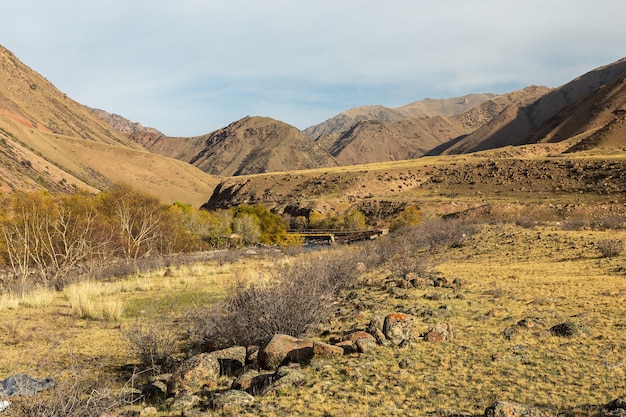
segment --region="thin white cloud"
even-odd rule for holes
[[[350,107],[369,104],[395,106],[426,97],[456,96],[473,92],[502,92],[535,83],[555,87],[584,72],[623,57],[625,1],[619,0],[540,0],[521,2],[448,0],[437,1],[397,0],[386,2],[367,0],[320,0],[302,3],[291,0],[150,0],[110,0],[106,2],[22,0],[3,6],[3,16],[11,16],[0,27],[0,42],[70,96],[87,105],[102,108],[155,127],[171,135],[195,135],[209,132],[248,114],[268,115],[304,129]]]

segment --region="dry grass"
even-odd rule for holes
[[[464,244],[438,254],[437,272],[466,279],[467,284],[459,290],[429,287],[405,289],[406,298],[397,298],[383,288],[389,271],[375,270],[362,275],[368,285],[353,290],[364,307],[357,311],[348,300],[338,306],[336,315],[323,326],[333,338],[352,328],[364,328],[373,316],[422,308],[432,313],[420,317],[419,332],[424,332],[439,322],[450,322],[455,329],[455,339],[448,343],[415,342],[407,347],[377,347],[365,354],[351,354],[335,360],[320,360],[303,369],[308,378],[304,386],[280,389],[276,395],[259,396],[252,413],[263,416],[302,415],[335,415],[337,410],[348,416],[373,415],[424,415],[442,408],[466,410],[480,416],[487,405],[496,400],[512,400],[548,407],[551,413],[568,412],[573,416],[585,416],[584,406],[604,404],[626,391],[626,343],[623,334],[626,324],[626,294],[625,255],[602,259],[595,244],[603,239],[626,239],[624,230],[563,230],[557,223],[539,222],[533,230],[513,223],[485,225]],[[96,285],[98,298],[114,297],[128,307],[116,323],[70,316],[70,303],[59,294],[48,304],[33,309],[20,305],[3,311],[5,323],[0,339],[6,353],[0,360],[0,374],[29,370],[40,376],[51,363],[57,366],[80,359],[87,369],[95,356],[111,370],[137,360],[122,334],[138,319],[169,311],[175,315],[188,307],[209,304],[224,296],[224,285],[236,274],[253,278],[277,264],[291,263],[283,258],[272,257],[261,259],[244,259],[233,265],[203,264],[174,268],[164,277],[165,271],[135,276],[123,281]],[[590,330],[590,334],[567,338],[550,335],[549,328],[565,321],[579,322]],[[515,337],[505,338],[503,332],[523,319],[533,320],[534,328],[520,330]]]
[[[344,415],[423,415],[441,408],[466,410],[480,416],[494,400],[511,400],[548,407],[552,413],[568,411],[577,416],[587,415],[581,409],[587,405],[601,405],[623,394],[626,387],[626,345],[623,334],[626,323],[626,277],[621,270],[625,258],[600,259],[594,246],[595,241],[610,234],[601,231],[571,232],[552,226],[530,230],[514,225],[499,226],[488,226],[467,245],[447,251],[446,259],[437,269],[444,274],[464,278],[469,283],[460,290],[429,288],[407,290],[408,299],[395,299],[381,287],[385,274],[371,280],[373,286],[359,291],[359,299],[373,301],[373,308],[357,313],[348,309],[330,325],[335,335],[356,326],[364,329],[371,317],[422,306],[431,309],[435,315],[422,317],[421,331],[425,332],[437,322],[450,322],[456,330],[455,341],[440,344],[420,342],[405,348],[379,347],[366,354],[349,356],[333,362],[319,362],[306,370],[309,382],[306,387],[287,389],[277,397],[261,397],[262,409],[272,410],[263,415],[281,415],[287,411],[309,415],[332,415],[338,409],[345,410]],[[591,330],[590,335],[568,338],[552,337],[548,328],[565,321],[577,321]],[[507,340],[502,332],[523,319],[531,319],[536,327],[521,330],[516,337]]]

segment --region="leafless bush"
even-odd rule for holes
[[[606,216],[608,217],[601,218],[598,223],[598,226],[603,229],[613,230],[622,228],[624,224],[624,219],[621,218],[616,216]]]
[[[528,229],[533,229],[537,226],[537,221],[531,218],[527,217],[524,217],[516,219],[515,224],[518,226]]]
[[[452,218],[448,219],[438,219],[422,223],[411,231],[415,237],[417,244],[421,247],[428,250],[440,247],[459,247],[465,244],[478,230],[476,223],[467,219],[459,218]]]
[[[145,370],[151,370],[155,373],[158,373],[170,371],[176,364],[175,356],[180,345],[181,335],[172,321],[170,316],[164,312],[155,315],[157,318],[150,319],[145,317],[139,318],[129,327],[123,331],[124,337],[130,342],[131,348]]]
[[[358,274],[356,265],[348,260],[348,253],[343,255],[333,252],[312,259],[300,258],[290,264],[277,267],[270,278],[251,281],[237,278],[228,290],[226,299],[221,303],[210,308],[191,312],[185,320],[189,333],[189,340],[195,345],[215,344],[219,346],[246,345],[264,340],[278,333],[288,334],[297,337],[303,335],[313,326],[326,320],[332,312],[332,304],[338,291],[347,286]]]
[[[566,220],[561,223],[561,226],[562,230],[569,231],[577,231],[582,230],[589,227],[589,222],[583,219],[573,219],[571,220]]]
[[[624,248],[624,244],[623,240],[617,239],[604,239],[606,240],[601,240],[596,243],[596,246],[600,253],[602,257],[607,258],[615,257],[620,255]]]
[[[444,247],[457,247],[463,245],[477,230],[476,223],[463,219],[439,219],[422,223],[415,227],[403,229],[396,233],[380,238],[374,245],[374,253],[378,258],[370,254],[369,258],[374,266],[386,264],[392,272],[403,275],[412,272],[421,275],[427,274],[432,267],[434,262],[431,258],[432,252]]]

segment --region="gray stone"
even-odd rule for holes
[[[178,370],[173,374],[168,383],[168,393],[171,395],[179,395],[182,391],[191,394],[197,392],[204,386],[212,383],[216,383],[220,375],[220,364],[216,358],[207,353],[202,353],[191,358],[182,363]]]
[[[246,407],[252,405],[256,399],[254,397],[246,392],[237,390],[229,390],[218,394],[213,398],[212,405],[213,410],[234,410]]]
[[[41,391],[53,388],[55,385],[55,381],[51,378],[42,378],[44,379],[34,378],[25,374],[17,374],[7,378],[0,382],[0,398],[6,398],[14,396],[31,396]]]

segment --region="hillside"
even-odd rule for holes
[[[286,171],[337,166],[336,161],[307,136],[296,128],[285,123],[266,117],[246,117],[207,135],[190,138],[173,138],[163,136],[152,138],[144,143],[148,150],[185,161],[210,174],[224,176],[229,176],[268,172]]]
[[[577,138],[576,143],[567,151],[570,152],[593,149],[607,151],[626,150],[626,127],[625,123],[626,107],[626,74],[585,96],[580,100],[564,108],[545,123],[542,128],[529,138],[526,142],[533,143],[537,142],[550,143],[555,143],[571,138]]]
[[[66,96],[40,75],[21,62],[14,54],[0,46],[0,161],[0,189],[4,191],[44,189],[55,192],[70,192],[79,189],[93,192],[105,189],[112,183],[125,182],[136,188],[158,196],[165,201],[177,200],[198,204],[209,196],[218,180],[182,162],[149,153],[146,149],[120,132],[112,128],[109,123],[87,107]]]
[[[494,97],[496,95],[487,93],[485,94],[471,94],[459,97],[439,99],[428,98],[394,108],[390,108],[379,105],[363,106],[347,110],[319,124],[310,127],[304,130],[307,135],[316,140],[329,135],[341,135],[350,130],[361,121],[372,120],[383,122],[393,122],[412,117],[419,118],[441,116],[450,116],[463,113]]]
[[[547,87],[530,86],[524,89],[497,96],[493,95],[478,105],[464,112],[447,116],[443,115],[424,117],[408,117],[394,121],[384,121],[369,119],[356,122],[351,128],[338,136],[333,134],[320,137],[317,141],[343,165],[348,165],[418,158],[441,145],[445,146],[451,141],[467,135],[494,118],[502,111],[509,106],[534,100],[550,91]],[[432,106],[432,109],[439,110],[443,113],[449,108]],[[472,103],[478,99],[471,100],[467,98],[460,98],[465,103]],[[428,100],[415,103],[429,103],[434,100]],[[481,99],[485,99],[488,95],[480,95]],[[414,105],[417,110],[424,107]],[[440,100],[436,103],[444,103],[447,101]],[[461,105],[450,108],[460,109]],[[458,101],[454,98],[453,103]]]
[[[611,64],[595,69],[569,82],[534,101],[526,103],[522,103],[508,108],[491,121],[465,137],[439,149],[437,154],[451,154],[466,153],[512,145],[516,145],[541,141],[541,135],[548,135],[550,128],[542,129],[543,124],[567,106],[572,105],[603,86],[626,75],[626,58]],[[566,135],[562,134],[558,136],[561,140],[566,139]],[[590,97],[589,103],[598,98]]]

